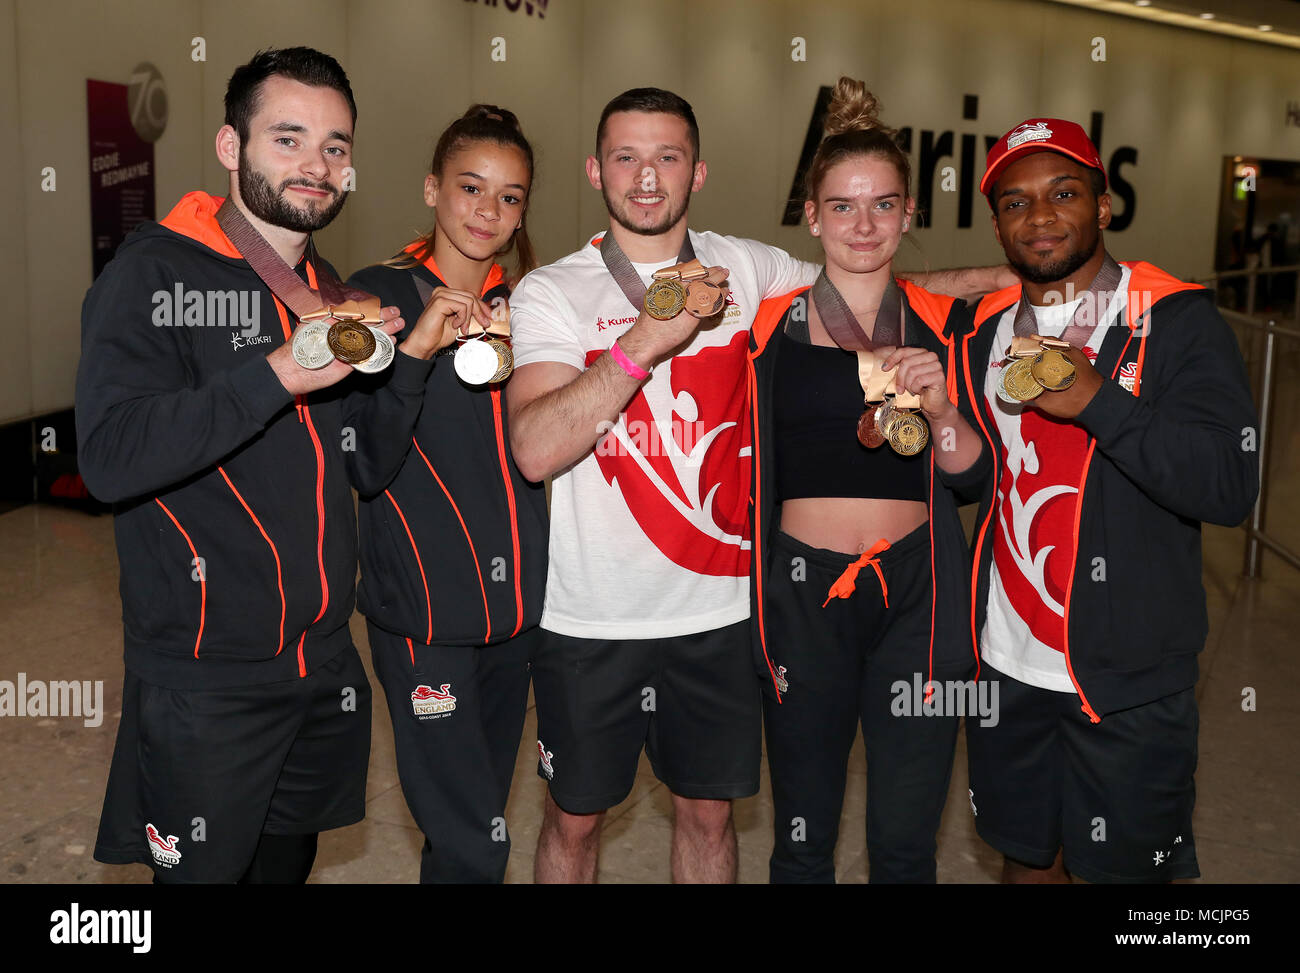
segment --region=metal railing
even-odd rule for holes
[[[1194,281],[1209,287],[1214,288],[1221,293],[1220,283],[1245,278],[1246,285],[1245,307],[1241,313],[1252,316],[1257,314],[1258,279],[1262,276],[1271,277],[1280,274],[1295,274],[1296,278],[1295,288],[1293,292],[1293,320],[1300,327],[1300,264],[1267,268],[1259,267],[1247,269],[1224,271]]]
[[[1259,456],[1259,494],[1250,516],[1242,526],[1246,536],[1243,572],[1247,578],[1259,578],[1263,549],[1267,549],[1293,568],[1300,569],[1300,555],[1265,530],[1268,494],[1268,479],[1277,373],[1278,339],[1300,339],[1300,264],[1274,268],[1256,268],[1218,273],[1197,282],[1213,288],[1225,281],[1244,277],[1246,281],[1245,312],[1219,307],[1220,312],[1229,323],[1238,325],[1251,331],[1252,348],[1243,348],[1243,356],[1248,360],[1258,358],[1256,382],[1259,423],[1257,445]],[[1295,326],[1280,325],[1276,317],[1261,318],[1256,312],[1257,283],[1259,276],[1272,276],[1280,273],[1296,273],[1296,288],[1293,293]],[[1261,335],[1263,340],[1262,354],[1256,355],[1258,341]]]

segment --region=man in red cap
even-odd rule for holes
[[[985,484],[977,523],[971,624],[982,654],[980,678],[999,681],[997,720],[967,721],[972,803],[980,836],[1005,855],[1004,882],[1065,882],[1072,874],[1093,882],[1157,882],[1199,876],[1191,827],[1197,747],[1196,660],[1208,630],[1201,570],[1200,521],[1233,526],[1245,518],[1258,492],[1255,414],[1239,350],[1210,293],[1143,262],[1115,262],[1101,239],[1112,215],[1103,162],[1080,125],[1057,119],[1030,119],[1007,133],[992,148],[981,187],[992,208],[994,233],[1024,284],[989,295],[978,305],[975,330],[964,339],[964,394],[996,459],[993,479]]]

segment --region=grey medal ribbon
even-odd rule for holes
[[[902,344],[902,294],[894,278],[890,276],[878,310],[872,336],[868,336],[842,295],[829,279],[824,267],[811,288],[811,296],[825,329],[838,346],[846,350],[861,351],[871,350],[876,347]]]
[[[615,239],[612,231],[607,231],[603,236],[600,247],[601,256],[611,275],[638,314],[642,311],[647,288]],[[696,258],[688,231],[685,237],[677,262],[682,264]]]
[[[1083,293],[1081,302],[1064,334],[1060,337],[1074,348],[1085,348],[1094,331],[1108,314],[1121,280],[1122,270],[1118,263],[1106,252],[1102,265],[1088,289]],[[1028,337],[1037,333],[1037,322],[1030,303],[1022,287],[1021,295],[1014,322],[1014,335],[1018,337]]]

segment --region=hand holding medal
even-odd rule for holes
[[[440,286],[432,290],[423,312],[401,349],[404,353],[426,360],[436,354],[452,354],[457,376],[468,385],[479,386],[504,380],[513,371],[513,355],[508,343],[510,332],[509,307],[503,299],[490,307],[476,295],[466,291]]]
[[[287,390],[298,395],[331,385],[342,377],[332,366],[337,360],[367,374],[382,371],[393,362],[395,346],[390,336],[405,325],[396,307],[382,307],[379,297],[345,285],[316,256],[314,243],[309,237],[306,252],[309,280],[314,272],[314,287],[307,286],[230,199],[226,199],[214,214],[219,226],[264,284],[299,318],[300,325],[287,344],[289,353],[297,367],[317,374],[309,379],[289,368],[282,348],[266,357]]]
[[[905,456],[915,455],[925,449],[929,441],[929,424],[915,411],[922,406],[922,399],[904,387],[900,392],[898,385],[898,371],[885,363],[898,360],[901,352],[919,350],[882,347],[867,351],[858,351],[860,380],[864,389],[867,408],[858,422],[858,438],[864,447],[875,449],[887,442],[896,453]]]
[[[1031,335],[1014,337],[995,389],[999,398],[1011,405],[1028,403],[1051,415],[1061,418],[1073,419],[1086,407],[1101,384],[1101,376],[1083,351],[1063,340]]]
[[[685,312],[698,319],[706,319],[721,313],[726,303],[728,271],[720,267],[705,267],[697,258],[654,272],[652,283],[646,291],[643,306],[646,313],[656,320],[669,320]]]
[[[381,369],[389,363],[382,361],[382,347],[392,345],[391,335],[405,327],[398,307],[388,306],[380,309],[375,326],[354,318],[335,319],[332,315],[321,315],[303,320],[288,342],[268,356],[268,360],[287,390],[295,394],[304,394],[332,385],[349,375],[357,366],[335,355],[330,345],[331,330],[345,355],[356,357],[358,351],[364,351],[366,339],[355,332],[359,331],[376,344],[374,350],[367,358],[375,358]]]
[[[311,370],[321,369],[336,360],[364,372],[371,373],[381,371],[391,363],[395,346],[383,326],[386,322],[377,297],[362,303],[350,299],[337,305],[327,305],[301,316],[301,326],[293,336],[292,349],[295,361],[304,368]]]
[[[510,337],[510,314],[508,304],[502,301],[490,311],[488,326],[484,328],[477,320],[470,323],[463,333],[455,338],[461,343],[454,354],[455,369],[459,378],[468,385],[479,386],[504,381],[512,373],[514,363],[512,350],[508,342]]]
[[[378,297],[360,303],[350,300],[334,305],[327,305],[301,316],[302,325],[292,338],[292,350],[295,361],[304,368],[316,371],[336,360],[368,374],[380,372],[391,364],[395,349],[392,339],[383,327],[385,320],[380,311]]]

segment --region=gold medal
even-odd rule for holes
[[[890,446],[897,453],[904,456],[912,456],[922,451],[929,442],[929,434],[928,425],[922,417],[912,412],[898,412],[890,424],[888,439]]]
[[[1031,359],[1030,369],[1033,379],[1047,390],[1054,391],[1061,391],[1070,387],[1075,380],[1076,370],[1074,364],[1060,351],[1050,347]]]
[[[1000,389],[1017,402],[1026,402],[1036,397],[1043,391],[1043,387],[1037,382],[1031,369],[1033,360],[1028,358],[1020,358],[1005,366],[1000,377]]]
[[[500,339],[492,338],[487,342],[493,349],[497,355],[499,366],[488,383],[494,383],[503,381],[513,372],[513,354],[510,346]]]
[[[369,328],[350,321],[336,321],[329,329],[327,336],[328,345],[335,358],[348,364],[354,365],[367,360],[375,353],[376,341]]]
[[[676,317],[686,306],[686,289],[678,279],[656,279],[647,290],[644,301],[644,310],[657,320],[666,320]]]

